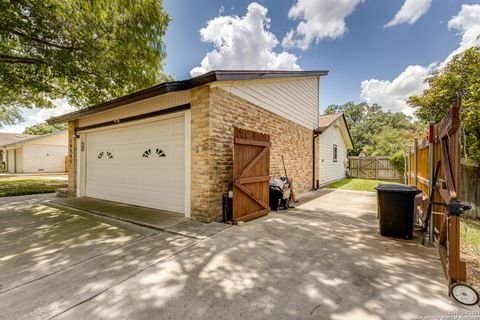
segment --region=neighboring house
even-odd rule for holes
[[[39,135],[30,136],[15,142],[5,144],[0,146],[4,155],[5,171],[11,173],[33,173],[44,172],[48,173],[65,172],[65,158],[68,154],[68,131],[62,131],[54,133],[38,136]]]
[[[312,189],[319,178],[313,150],[317,153],[315,137],[319,116],[319,77],[327,75],[327,71],[213,71],[191,79],[164,83],[123,97],[48,120],[49,124],[69,122],[69,194],[79,197],[90,197],[167,210],[180,213],[190,218],[203,221],[220,220],[222,216],[222,197],[232,186],[233,138],[234,127],[266,133],[271,136],[270,165],[270,176],[284,176],[282,161],[283,155],[288,173],[294,180],[296,190],[300,192]]]
[[[352,149],[353,145],[352,139],[343,113],[339,113],[337,114],[319,116],[319,127],[316,131],[320,134],[319,145],[320,152],[319,157],[319,185],[324,186],[338,180],[345,178],[345,175],[348,164],[348,149]]]
[[[1,146],[21,141],[27,139],[31,137],[34,137],[34,135],[23,134],[15,133],[6,133],[0,132],[0,146]],[[0,149],[0,162],[4,163],[6,156],[3,149]]]

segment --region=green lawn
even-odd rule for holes
[[[0,197],[23,195],[34,194],[46,193],[53,192],[59,188],[66,187],[67,185],[67,181],[55,179],[47,179],[13,178],[8,178],[0,180]]]
[[[373,189],[381,183],[395,183],[393,182],[392,182],[376,180],[358,179],[353,178],[351,179],[344,179],[336,182],[330,185],[329,184],[329,188],[338,189],[350,190],[363,191],[375,192],[377,190]]]

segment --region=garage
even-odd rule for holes
[[[185,123],[183,114],[159,120],[137,123],[133,122],[127,125],[110,129],[106,128],[85,133],[86,156],[85,196],[165,210],[184,214],[185,210]]]
[[[50,124],[68,122],[69,128],[69,196],[94,198],[180,213],[186,218],[207,222],[220,221],[224,218],[226,200],[233,188],[234,130],[241,129],[269,135],[271,139],[271,156],[268,160],[270,175],[277,177],[284,175],[284,163],[290,177],[294,177],[296,192],[303,192],[311,189],[319,178],[318,169],[319,147],[314,148],[319,119],[319,85],[320,77],[327,75],[328,71],[299,71],[217,70],[190,79],[167,82],[47,120]],[[266,176],[261,175],[245,181],[266,181]],[[266,212],[268,206],[260,201]]]

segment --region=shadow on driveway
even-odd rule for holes
[[[404,241],[379,236],[377,229],[375,194],[327,190],[318,192],[318,197],[292,210],[278,212],[240,226],[229,228],[201,241],[162,232],[150,236],[84,221],[84,227],[71,233],[61,231],[63,223],[73,223],[73,216],[44,234],[49,240],[42,245],[42,220],[59,218],[54,215],[11,221],[19,229],[26,223],[36,235],[20,234],[23,248],[38,249],[37,263],[29,266],[41,271],[41,256],[48,264],[57,259],[72,264],[75,255],[63,251],[73,250],[77,246],[98,245],[105,252],[70,268],[47,277],[0,294],[0,309],[8,312],[0,317],[16,316],[16,318],[115,319],[358,319],[414,319],[422,315],[443,315],[464,310],[447,298],[447,288],[437,256],[436,250],[419,245],[418,241]],[[59,234],[65,237],[59,248],[60,252],[48,254]],[[102,247],[105,242],[120,241],[115,248]],[[0,240],[8,241],[9,234],[0,233]],[[4,260],[0,257],[0,272],[5,271]],[[12,248],[10,254],[20,254]],[[37,246],[29,241],[41,242]]]

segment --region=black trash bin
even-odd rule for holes
[[[377,191],[378,213],[379,219],[380,233],[385,236],[407,239],[412,239],[413,235],[414,213],[414,204],[415,196],[423,191],[416,188],[409,186],[397,184],[380,184],[375,188]]]

